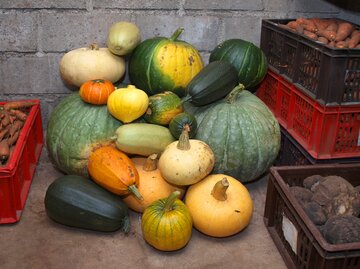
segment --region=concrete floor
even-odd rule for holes
[[[206,269],[219,268],[282,269],[286,267],[263,222],[263,215],[266,192],[267,177],[247,185],[254,201],[255,208],[252,220],[248,228],[238,234],[228,238],[213,238],[200,233],[194,229],[191,240],[186,247],[178,251],[172,252],[161,252],[146,244],[141,235],[140,220],[140,214],[131,211],[131,231],[127,236],[120,232],[108,233],[93,232],[64,226],[56,223],[49,219],[46,215],[43,201],[47,187],[54,179],[61,175],[48,160],[46,151],[44,147],[29,193],[24,211],[19,222],[15,224],[5,225],[0,225],[0,268],[5,269],[85,269],[99,268],[110,269],[129,268],[133,269],[142,268],[150,269],[165,268],[187,268]]]

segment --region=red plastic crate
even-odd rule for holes
[[[37,103],[31,107],[26,121],[19,135],[19,137],[12,153],[6,165],[0,168],[0,224],[11,223],[19,221],[23,210],[38,160],[40,156],[43,144],[43,132],[40,105],[40,100],[25,100],[31,102]],[[0,105],[4,104],[6,102],[0,102]]]
[[[269,69],[266,77],[257,90],[257,96],[268,106],[280,123],[313,158],[318,159],[347,158],[360,157],[360,105],[326,106],[321,104],[312,98],[306,95],[291,83],[276,73]]]

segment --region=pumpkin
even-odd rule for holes
[[[180,186],[176,186],[169,183],[163,179],[157,166],[158,159],[157,158],[157,154],[153,154],[146,158],[142,157],[135,157],[131,159],[133,163],[139,174],[139,182],[137,187],[143,198],[142,200],[137,199],[134,195],[130,194],[123,197],[123,200],[128,207],[135,211],[142,213],[146,207],[156,200],[168,197],[173,191],[179,190],[180,192],[179,199],[183,199],[182,198],[185,192],[185,188]]]
[[[129,157],[125,154],[117,149],[113,146],[103,146],[92,152],[89,158],[88,165],[89,176],[98,184],[112,193],[119,195],[124,195],[129,193],[133,193],[137,199],[143,199],[136,186],[139,184],[139,175],[134,165]]]
[[[120,198],[104,189],[89,179],[75,175],[66,175],[58,178],[49,185],[46,192],[44,202],[47,215],[53,220],[64,225],[98,231],[106,232],[115,231],[119,229],[127,233],[130,228],[130,222],[128,209],[126,205],[122,202]]]
[[[111,53],[107,48],[99,48],[97,44],[91,44],[90,47],[74,49],[66,53],[60,60],[60,73],[61,77],[66,84],[73,87],[79,87],[88,80],[101,79],[108,80],[114,83],[119,80],[125,74],[125,63],[124,59]]]
[[[149,97],[149,105],[143,118],[149,123],[157,124],[162,125],[168,125],[173,117],[182,112],[183,108],[181,100],[175,93],[168,91],[156,94]]]
[[[175,191],[166,198],[155,201],[145,209],[141,219],[142,234],[146,242],[158,250],[167,251],[174,251],[183,248],[187,244],[191,237],[192,231],[192,219],[188,209],[181,200],[177,199],[180,194],[180,191]]]
[[[238,179],[242,182],[248,182],[257,178],[265,172],[272,165],[278,154],[280,147],[280,128],[278,122],[272,113],[260,99],[240,85],[234,88],[227,97],[209,105],[198,107],[193,106],[189,103],[185,103],[185,111],[194,115],[198,123],[198,130],[195,138],[209,144],[215,155],[215,164],[213,173],[226,174]]]
[[[140,31],[138,27],[134,24],[126,21],[123,21],[112,24],[109,30],[107,38],[107,46],[110,51],[115,54],[121,56],[131,53],[134,48],[139,44],[141,40]]]
[[[107,105],[109,113],[124,123],[128,123],[133,121],[138,118],[144,114],[148,106],[149,101],[147,94],[143,91],[137,88],[133,85],[128,85],[127,88],[122,88],[118,89],[112,93],[110,95],[108,99]]]
[[[161,155],[159,161],[159,169],[165,180],[172,184],[179,185],[191,185],[201,180],[211,172],[214,166],[215,160],[213,151],[207,144],[202,141],[194,139],[189,139],[188,132],[190,131],[185,127],[178,141],[173,142],[167,146]]]
[[[177,39],[184,29],[179,27],[170,38],[160,37],[155,37],[144,41],[139,44],[132,53],[129,62],[129,77],[131,82],[138,87],[146,91],[149,96],[165,91],[172,91],[181,96],[185,95],[185,89],[190,81],[203,67],[203,62],[198,50],[188,43]]]
[[[241,39],[230,39],[225,41],[220,44],[212,51],[210,55],[209,62],[224,60],[229,62],[237,69],[239,82],[243,84],[247,88],[251,88],[257,85],[262,81],[265,76],[267,72],[267,62],[266,57],[261,49],[252,43]]]
[[[109,96],[115,89],[115,88],[111,81],[99,79],[95,80],[90,80],[82,84],[79,91],[80,96],[82,100],[88,103],[96,105],[100,105],[107,104],[107,101]]]
[[[205,234],[215,237],[224,237],[233,235],[243,230],[250,223],[253,211],[253,202],[247,188],[235,178],[221,174],[213,174],[208,176],[201,181],[189,187],[185,199],[185,203],[189,210],[193,219],[193,224],[196,229]]]
[[[113,138],[115,131],[123,124],[109,114],[105,105],[96,106],[83,102],[78,93],[73,93],[64,98],[53,110],[49,118],[46,135],[46,143],[49,156],[53,163],[62,171],[67,174],[72,174],[88,176],[87,164],[90,153],[96,148],[102,145],[108,145],[113,143]]]
[[[197,129],[197,124],[196,120],[194,116],[188,113],[184,112],[183,112],[173,117],[169,124],[169,129],[172,135],[178,140],[184,128],[188,128],[189,132],[189,134],[188,132],[189,138],[193,138],[195,136]]]

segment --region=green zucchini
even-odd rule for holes
[[[130,222],[128,208],[125,203],[121,200],[119,196],[113,194],[107,191],[89,179],[75,175],[67,175],[58,178],[50,184],[46,192],[44,203],[47,214],[53,220],[64,225],[80,228],[98,231],[107,232],[115,231],[119,229],[127,233],[130,228]]]
[[[237,71],[233,65],[225,61],[215,61],[210,63],[206,66],[192,79],[187,87],[187,92],[188,96],[183,100],[185,101],[189,100],[193,105],[197,106],[201,106],[209,104],[224,97],[238,84],[238,80]]]
[[[135,154],[145,156],[149,156],[155,153],[159,154],[164,150],[166,146],[175,140],[170,131],[167,127],[155,124],[145,123],[131,123],[120,126],[123,127],[116,130],[116,138],[115,142],[118,149],[126,153],[131,154]]]

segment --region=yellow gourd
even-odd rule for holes
[[[146,111],[148,107],[149,101],[148,96],[143,90],[139,89],[132,85],[128,85],[128,88],[120,88],[111,93],[108,99],[107,106],[108,110],[112,116],[125,123],[131,122],[143,115]]]
[[[185,199],[185,203],[192,215],[194,227],[201,232],[210,236],[217,237],[224,237],[233,235],[241,231],[250,223],[253,211],[253,202],[247,188],[239,181],[232,177],[222,174],[214,174],[208,176],[201,181],[189,187],[186,193]]]
[[[137,199],[132,193],[124,197],[123,196],[123,200],[128,207],[133,210],[141,213],[153,202],[159,199],[166,198],[173,192],[177,190],[180,191],[179,199],[182,199],[185,193],[185,187],[171,184],[164,180],[157,168],[157,154],[153,154],[146,158],[142,157],[135,157],[131,159],[139,175],[139,181],[137,187],[143,198],[142,200]]]

